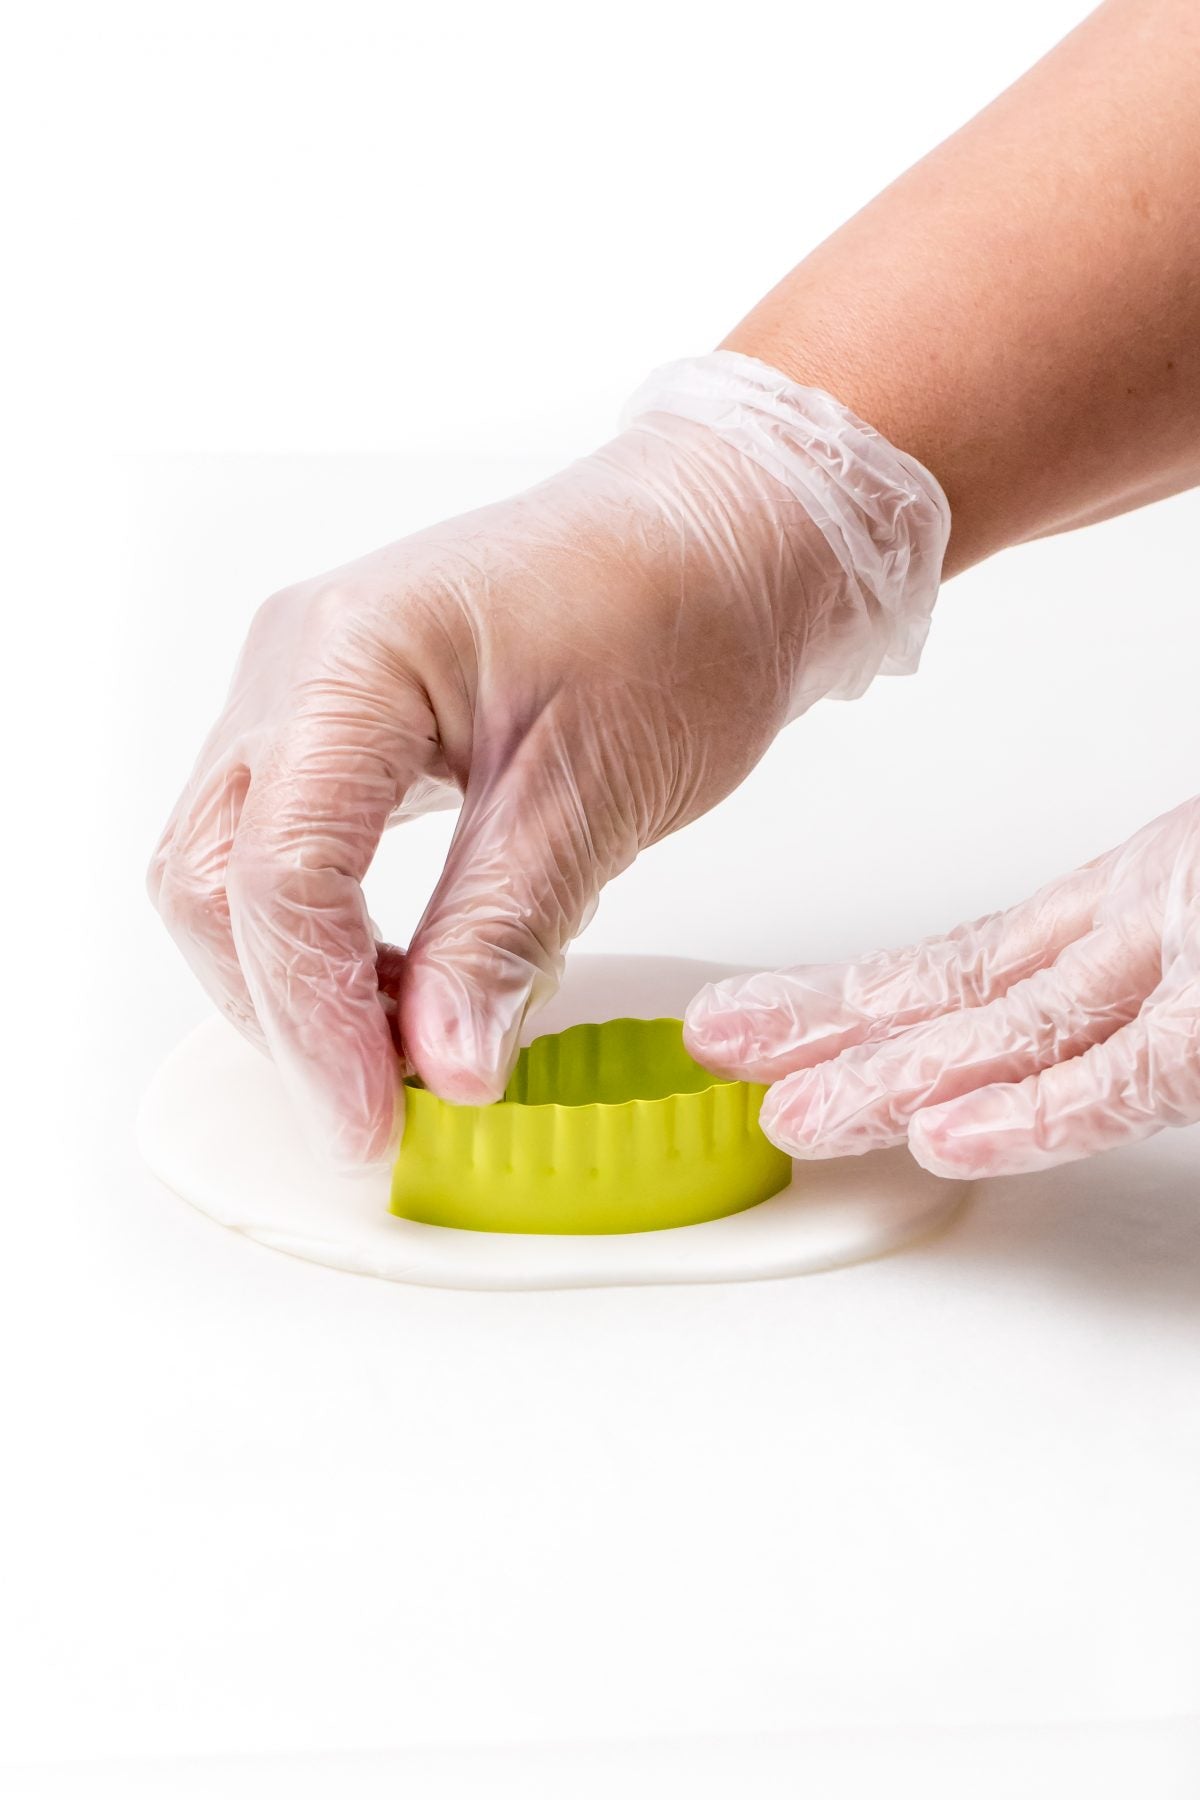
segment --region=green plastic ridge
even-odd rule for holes
[[[660,1230],[709,1221],[747,1209],[782,1189],[792,1178],[791,1160],[768,1141],[757,1123],[764,1086],[723,1079],[700,1067],[685,1051],[679,1019],[623,1019],[578,1025],[537,1039],[522,1051],[502,1101],[486,1107],[458,1106],[442,1101],[414,1081],[406,1082],[406,1123],[392,1184],[392,1213],[418,1222],[479,1231],[590,1235]]]

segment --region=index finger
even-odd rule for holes
[[[685,1041],[692,1057],[721,1074],[768,1084],[826,1060],[855,1045],[881,1040],[924,1021],[998,999],[1019,981],[1050,965],[1064,949],[1090,930],[1104,884],[1103,864],[1096,862],[1052,884],[1011,909],[964,924],[944,936],[927,938],[901,951],[883,951],[846,963],[805,965],[724,980],[700,990],[685,1015]]]

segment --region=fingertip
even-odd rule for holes
[[[782,1083],[777,1083],[766,1091],[761,1103],[758,1118],[760,1129],[775,1146],[792,1154],[796,1153],[793,1147],[792,1137],[781,1100]]]
[[[427,1089],[452,1104],[479,1106],[502,1099],[519,1053],[520,1034],[531,996],[532,983],[482,992],[459,971],[410,959],[405,967],[399,998],[400,1031],[405,1056]]]
[[[731,1021],[723,1028],[707,1015],[701,1015],[698,1022],[694,1019],[690,1008],[683,1022],[683,1044],[687,1053],[696,1063],[718,1075],[736,1079],[744,1076],[744,1036],[736,1021]]]
[[[952,1138],[945,1138],[942,1134],[926,1125],[924,1114],[918,1114],[909,1122],[908,1147],[913,1159],[929,1173],[942,1178],[960,1177],[967,1173],[974,1174],[974,1168],[968,1163],[964,1164],[960,1147],[956,1147]]]
[[[424,1060],[425,1074],[418,1069],[425,1086],[442,1100],[453,1105],[478,1107],[493,1104],[502,1099],[508,1084],[508,1074],[501,1070],[492,1074],[481,1074],[475,1069],[443,1058],[431,1061],[427,1056]]]
[[[693,1041],[699,1048],[719,1036],[726,1022],[737,1009],[737,983],[730,979],[705,984],[693,996],[684,1013],[684,1025],[685,1041]]]
[[[405,1120],[402,1075],[384,1009],[375,995],[330,992],[325,1006],[303,1016],[300,1030],[294,1017],[281,1019],[268,1015],[267,1048],[278,1071],[307,1144],[323,1167],[339,1173],[386,1166],[395,1160]]]
[[[399,1154],[400,1138],[398,1133],[393,1140],[392,1136],[364,1139],[356,1137],[349,1140],[323,1141],[317,1148],[318,1157],[330,1173],[342,1178],[351,1177],[367,1178],[391,1171]]]
[[[979,1090],[964,1101],[954,1101],[921,1110],[913,1115],[908,1124],[908,1147],[915,1161],[931,1174],[948,1179],[978,1179],[1000,1172],[1001,1152],[994,1126],[990,1126],[985,1113],[981,1116],[980,1103],[988,1090]]]
[[[786,1034],[777,1003],[767,988],[765,976],[729,977],[701,988],[687,1007],[683,1023],[683,1044],[693,1059],[714,1072],[736,1079],[770,1078],[762,1066],[778,1052],[780,1041]]]
[[[403,1135],[405,1116],[404,1087],[398,1065],[393,1064],[391,1105],[381,1109],[374,1120],[368,1119],[363,1133],[355,1149],[355,1162],[358,1167],[390,1166],[395,1162]]]
[[[760,1127],[769,1142],[789,1156],[797,1160],[812,1160],[811,1153],[803,1144],[797,1142],[786,1124],[773,1116],[765,1116],[766,1106],[765,1102],[759,1120]]]
[[[314,1151],[326,1168],[341,1175],[364,1173],[390,1168],[397,1156],[403,1132],[404,1116],[403,1084],[395,1061],[389,1065],[387,1086],[373,1082],[374,1095],[359,1091],[332,1095],[314,1094],[306,1081],[306,1092],[298,1096],[298,1107]]]
[[[819,1083],[805,1072],[798,1077],[778,1081],[764,1096],[759,1117],[760,1128],[775,1146],[798,1160],[825,1160],[839,1152],[821,1143],[817,1128],[820,1109]]]

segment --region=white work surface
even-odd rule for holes
[[[1200,1655],[1200,1140],[1185,1132],[1057,1173],[984,1187],[949,1234],[907,1254],[838,1273],[752,1285],[513,1294],[436,1292],[346,1276],[259,1249],[181,1205],[137,1164],[131,1124],[144,1081],[205,1007],[141,896],[141,867],[220,694],[251,603],[271,588],[535,472],[375,459],[194,459],[95,472],[96,516],[128,530],[122,555],[97,554],[96,614],[66,649],[40,624],[64,730],[27,754],[44,787],[15,821],[36,887],[10,953],[21,1063],[0,1297],[4,1384],[2,1760],[15,1794],[229,1794],[522,1793],[897,1793],[910,1775],[925,1794],[1194,1792]],[[1200,787],[1194,692],[1200,633],[1193,553],[1200,508],[1191,498],[1085,536],[1018,552],[947,590],[922,675],[799,722],[725,808],[644,859],[606,896],[586,947],[766,963],[851,954],[1012,901]],[[369,888],[373,914],[400,940],[410,931],[449,830],[444,818],[395,835]],[[44,784],[61,782],[69,808],[47,808]]]

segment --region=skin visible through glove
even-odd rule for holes
[[[270,599],[254,622],[229,698],[154,859],[150,884],[160,910],[226,1015],[271,1052],[317,1142],[338,1164],[388,1160],[397,1140],[400,1067],[395,1044],[429,1088],[454,1101],[483,1104],[503,1093],[525,1015],[557,985],[564,948],[588,920],[600,888],[645,848],[713,806],[745,777],[785,721],[823,691],[867,680],[887,650],[893,607],[901,629],[910,517],[944,537],[944,514],[917,484],[896,519],[868,512],[891,453],[872,436],[862,457],[838,448],[831,477],[817,467],[829,422],[813,427],[785,393],[797,421],[771,427],[800,470],[796,488],[696,420],[659,412],[638,420],[610,445],[527,493],[428,531]],[[462,800],[447,864],[405,955],[377,947],[360,886],[383,831],[420,807]],[[759,368],[732,357],[693,378],[691,398],[708,382],[721,409],[743,392],[757,402]],[[858,529],[864,564],[876,554],[892,589],[877,594],[843,568],[847,532]],[[814,520],[809,486],[843,508],[836,537]],[[926,611],[935,587],[936,560],[930,557],[917,592]]]
[[[900,952],[845,965],[795,969],[717,984],[699,993],[686,1014],[685,1037],[693,1056],[726,1074],[775,1083],[764,1101],[761,1122],[771,1139],[800,1159],[852,1155],[907,1141],[924,1166],[941,1175],[1012,1174],[1054,1166],[1200,1116],[1200,805],[1195,800],[1154,822],[1122,848],[1043,890],[1023,905]]]
[[[945,495],[954,513],[947,573],[1022,540],[1102,517],[1200,481],[1200,14],[1190,0],[1110,0],[1030,74],[809,256],[731,335],[726,352],[685,365],[658,411],[540,488],[273,597],[255,621],[229,698],[155,855],[150,888],[187,958],[226,1015],[274,1057],[318,1146],[340,1163],[389,1158],[399,1132],[397,1045],[430,1086],[450,1099],[485,1101],[501,1093],[524,1016],[556,983],[565,947],[588,920],[602,886],[642,849],[714,805],[745,776],[779,727],[822,695],[860,693],[879,669],[915,667],[945,546]],[[690,1018],[698,1056],[771,1058],[768,1126],[805,1155],[844,1154],[904,1134],[932,1169],[1035,1168],[1196,1116],[1191,889],[1196,834],[1170,814],[1109,860],[1122,917],[1085,903],[1093,879],[1085,870],[1001,921],[984,921],[913,951],[836,971],[788,971],[730,1005],[702,996]],[[359,885],[384,829],[421,809],[462,798],[462,812],[447,866],[406,955],[378,949]]]

